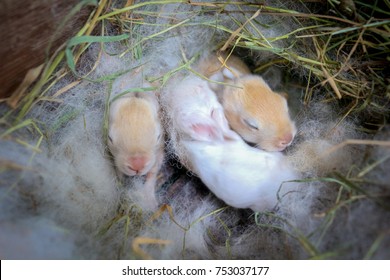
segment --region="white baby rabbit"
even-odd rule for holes
[[[248,146],[245,142],[238,140],[229,140],[222,142],[183,141],[182,144],[185,149],[186,157],[191,166],[192,171],[199,176],[205,185],[219,198],[229,205],[238,208],[249,208],[256,212],[259,211],[271,210],[277,204],[278,192],[280,196],[291,190],[292,183],[282,183],[291,180],[298,179],[298,176],[289,165],[286,159],[281,153],[275,152],[267,152]]]

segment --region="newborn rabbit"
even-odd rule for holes
[[[294,171],[289,165],[285,157],[279,153],[270,153],[249,146],[241,140],[228,140],[216,143],[211,142],[191,141],[182,141],[182,144],[185,149],[186,157],[191,166],[191,170],[200,177],[204,184],[219,198],[229,205],[238,208],[249,208],[256,212],[270,210],[277,204],[277,195],[280,188],[280,197],[291,189],[292,183],[283,184],[284,181],[298,179],[298,175]]]
[[[113,101],[110,107],[109,124],[109,135],[108,146],[114,158],[115,164],[119,171],[127,176],[146,175],[146,179],[144,187],[146,196],[150,196],[150,201],[147,203],[149,207],[154,208],[158,205],[155,196],[155,187],[157,174],[161,166],[163,158],[163,148],[162,129],[159,117],[159,105],[157,99],[154,93],[146,92],[138,92],[134,93],[130,93]]]
[[[222,104],[227,119],[231,128],[239,134],[245,141],[255,144],[257,147],[267,151],[281,151],[291,144],[296,133],[296,128],[294,123],[290,117],[286,98],[280,94],[273,92],[266,82],[260,76],[251,74],[247,66],[238,58],[234,56],[230,56],[226,62],[226,66],[224,66],[215,54],[201,59],[197,66],[197,70],[202,74],[214,81],[229,83],[223,87],[210,81],[210,87],[216,91],[219,99]],[[222,55],[221,59],[226,59],[226,55]]]

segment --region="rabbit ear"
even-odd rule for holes
[[[211,118],[197,115],[191,115],[184,119],[185,126],[184,130],[193,140],[202,141],[222,141],[224,138],[223,134],[221,130]]]
[[[236,140],[241,138],[233,131],[229,128],[228,122],[224,114],[223,109],[224,108],[217,108],[212,110],[211,116],[218,126],[222,131],[223,137],[226,140]]]
[[[241,76],[243,75],[236,69],[233,67],[229,67],[231,68],[224,68],[222,72],[223,76],[228,79],[232,80]]]
[[[216,91],[218,90],[220,86],[217,82],[222,82],[224,81],[224,77],[222,73],[218,71],[218,72],[210,76],[208,84],[211,90]]]
[[[193,131],[192,135],[195,140],[204,141],[210,141],[221,140],[223,139],[221,131],[215,126],[213,125],[208,124],[196,123],[191,126],[192,131]]]
[[[219,71],[215,73],[208,78],[212,81],[220,82],[223,82],[224,78],[224,75],[220,72]]]

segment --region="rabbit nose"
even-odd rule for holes
[[[290,145],[293,139],[293,135],[292,133],[289,133],[285,134],[281,139],[280,137],[278,145],[280,148],[284,148]]]
[[[130,169],[137,172],[137,173],[141,171],[145,167],[147,162],[147,158],[143,156],[132,156],[134,157],[129,157],[128,161],[128,165],[129,169]]]

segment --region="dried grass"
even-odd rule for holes
[[[243,51],[255,57],[257,53],[268,53],[267,59],[255,64],[254,71],[261,73],[274,65],[288,69],[293,69],[306,90],[302,100],[307,107],[320,96],[328,102],[337,102],[344,112],[339,112],[342,120],[351,116],[363,118],[362,126],[375,133],[388,124],[390,106],[389,69],[388,62],[390,51],[390,1],[366,3],[358,1],[340,1],[344,6],[340,6],[337,1],[327,0],[328,9],[319,11],[325,13],[306,13],[260,4],[241,2],[229,2],[235,9],[225,12],[226,2],[202,2],[178,0],[134,2],[129,0],[120,7],[115,1],[103,0],[98,3],[94,1],[81,1],[82,5],[95,4],[95,9],[82,29],[48,58],[44,65],[30,71],[18,91],[7,101],[10,107],[1,118],[2,131],[0,138],[21,143],[36,153],[41,153],[40,147],[43,140],[77,115],[77,111],[68,113],[56,121],[49,131],[42,125],[29,118],[29,113],[40,102],[60,103],[64,95],[83,81],[94,83],[109,82],[110,86],[106,96],[103,126],[103,137],[107,136],[108,112],[113,80],[125,73],[133,71],[134,67],[95,79],[89,77],[101,60],[101,52],[88,73],[79,73],[77,69],[82,62],[82,57],[92,44],[101,44],[102,51],[106,42],[123,42],[123,52],[117,54],[120,58],[131,52],[136,59],[142,56],[144,45],[153,40],[161,40],[161,36],[172,36],[172,32],[179,32],[180,28],[198,25],[224,34],[227,39],[218,43],[218,50]],[[372,193],[364,187],[369,180],[366,176],[390,159],[387,154],[359,169],[341,175],[336,171],[327,177],[306,179],[312,181],[332,183],[336,197],[333,206],[317,214],[323,221],[311,234],[304,233],[286,219],[271,213],[257,213],[255,218],[258,228],[271,228],[297,241],[310,259],[338,258],[343,255],[344,247],[325,250],[319,245],[334,223],[336,215],[363,200],[371,200],[388,211],[386,195]],[[182,229],[184,237],[182,247],[185,252],[185,234],[193,225],[210,216],[217,217],[227,237],[223,246],[231,253],[230,245],[232,232],[228,225],[218,214],[226,209],[221,208],[199,218],[189,225],[180,225],[175,219],[175,215],[168,204],[146,220],[141,211],[131,207],[128,211],[118,210],[118,215],[100,231],[99,236],[104,236],[113,228],[119,226],[124,233],[121,248],[125,250],[130,231],[138,231],[149,226],[166,211],[172,222]],[[270,16],[281,19],[289,19],[299,24],[299,28],[275,37],[268,37],[257,28],[259,16]],[[131,88],[117,96],[136,90],[150,91],[163,85],[176,73],[184,69],[190,70],[196,56],[187,58],[182,49],[183,64],[151,80],[156,87],[150,88]],[[334,153],[348,145],[373,146],[388,148],[390,144],[389,140],[361,139],[348,139],[323,152],[327,154]],[[146,37],[137,37],[137,27],[150,24],[143,19],[165,17],[170,19],[164,28]],[[141,249],[141,244],[170,245],[167,240],[140,236],[133,239],[132,248],[135,256],[148,259],[153,257]],[[177,19],[174,14],[163,14],[162,6],[178,3],[200,8],[186,15],[186,20]],[[366,259],[373,258],[375,253],[389,234],[388,230],[380,233],[364,255]],[[18,136],[18,131],[26,129],[39,135],[35,144],[31,144]],[[28,168],[5,160],[0,160],[0,172],[6,172],[10,169],[20,170]],[[215,13],[215,20],[201,22],[193,21],[194,17],[203,13]],[[73,81],[52,93],[51,88],[65,77],[73,77]],[[217,15],[226,13],[231,17],[231,25],[223,25]],[[258,219],[259,215],[278,222],[264,223]],[[246,20],[240,23],[234,14],[245,14]],[[108,26],[114,26],[116,31],[107,34]],[[132,36],[134,40],[129,44],[127,39]],[[73,12],[82,7],[78,5]],[[150,11],[144,7],[153,7]],[[121,257],[129,255],[122,253]]]

